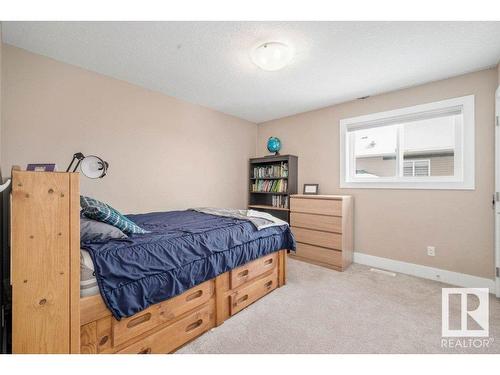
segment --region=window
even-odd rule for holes
[[[340,125],[341,152],[340,157],[341,187],[380,188],[462,189],[474,189],[474,95],[458,98],[385,112],[341,120]]]

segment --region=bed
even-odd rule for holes
[[[257,231],[250,222],[228,217],[222,217],[188,210],[184,211],[158,212],[127,217],[151,233],[132,236],[128,239],[103,242],[82,244],[82,251],[92,258],[100,296],[83,300],[83,306],[90,314],[83,314],[81,353],[154,353],[169,352],[216,325],[239,311],[278,286],[278,250],[295,246],[288,226],[272,227]],[[156,328],[160,330],[152,332],[153,337],[136,343],[130,341]],[[189,313],[176,324],[182,327],[175,335],[170,333],[174,328],[170,323],[183,316],[185,312]],[[220,299],[220,309],[216,312],[217,292]]]
[[[286,252],[296,246],[288,226],[278,226],[257,230],[248,221],[191,211],[160,212],[140,215],[129,215],[130,219],[148,230],[149,234],[133,236],[126,240],[79,243],[79,186],[77,174],[67,173],[23,172],[13,169],[12,216],[12,280],[14,304],[13,317],[13,352],[18,353],[170,353],[207,331],[213,328],[286,282]],[[89,293],[89,288],[80,289],[80,260],[87,262],[91,258],[100,294]],[[47,239],[33,250],[29,240],[32,232]],[[35,289],[27,289],[26,284],[38,285]],[[42,207],[44,215],[37,215]]]

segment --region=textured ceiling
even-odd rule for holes
[[[500,22],[2,22],[3,42],[68,63],[132,83],[258,123],[326,106],[360,97],[398,89],[486,68],[495,65],[500,60]],[[263,72],[250,61],[249,52],[259,42],[276,40],[291,44],[296,49],[296,56],[291,65],[278,72]]]

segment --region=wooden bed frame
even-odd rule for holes
[[[13,301],[13,353],[144,353],[170,353],[209,330],[220,325],[227,319],[275,289],[284,285],[286,281],[286,262],[287,250],[283,249],[255,260],[196,286],[182,294],[152,306],[130,317],[119,321],[114,318],[100,295],[80,298],[80,270],[79,177],[78,173],[31,172],[21,171],[14,166],[12,174],[11,215],[11,278]]]

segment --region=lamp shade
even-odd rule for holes
[[[98,157],[93,155],[85,156],[80,152],[74,154],[71,162],[67,168],[66,172],[70,172],[72,168],[75,173],[79,166],[81,171],[86,177],[94,179],[101,178],[105,176],[109,167],[109,163]],[[75,166],[73,168],[73,162],[77,161]]]
[[[80,167],[81,172],[87,177],[92,179],[101,178],[105,176],[107,172],[108,167],[108,163],[96,156],[90,155],[84,158],[81,162]]]

